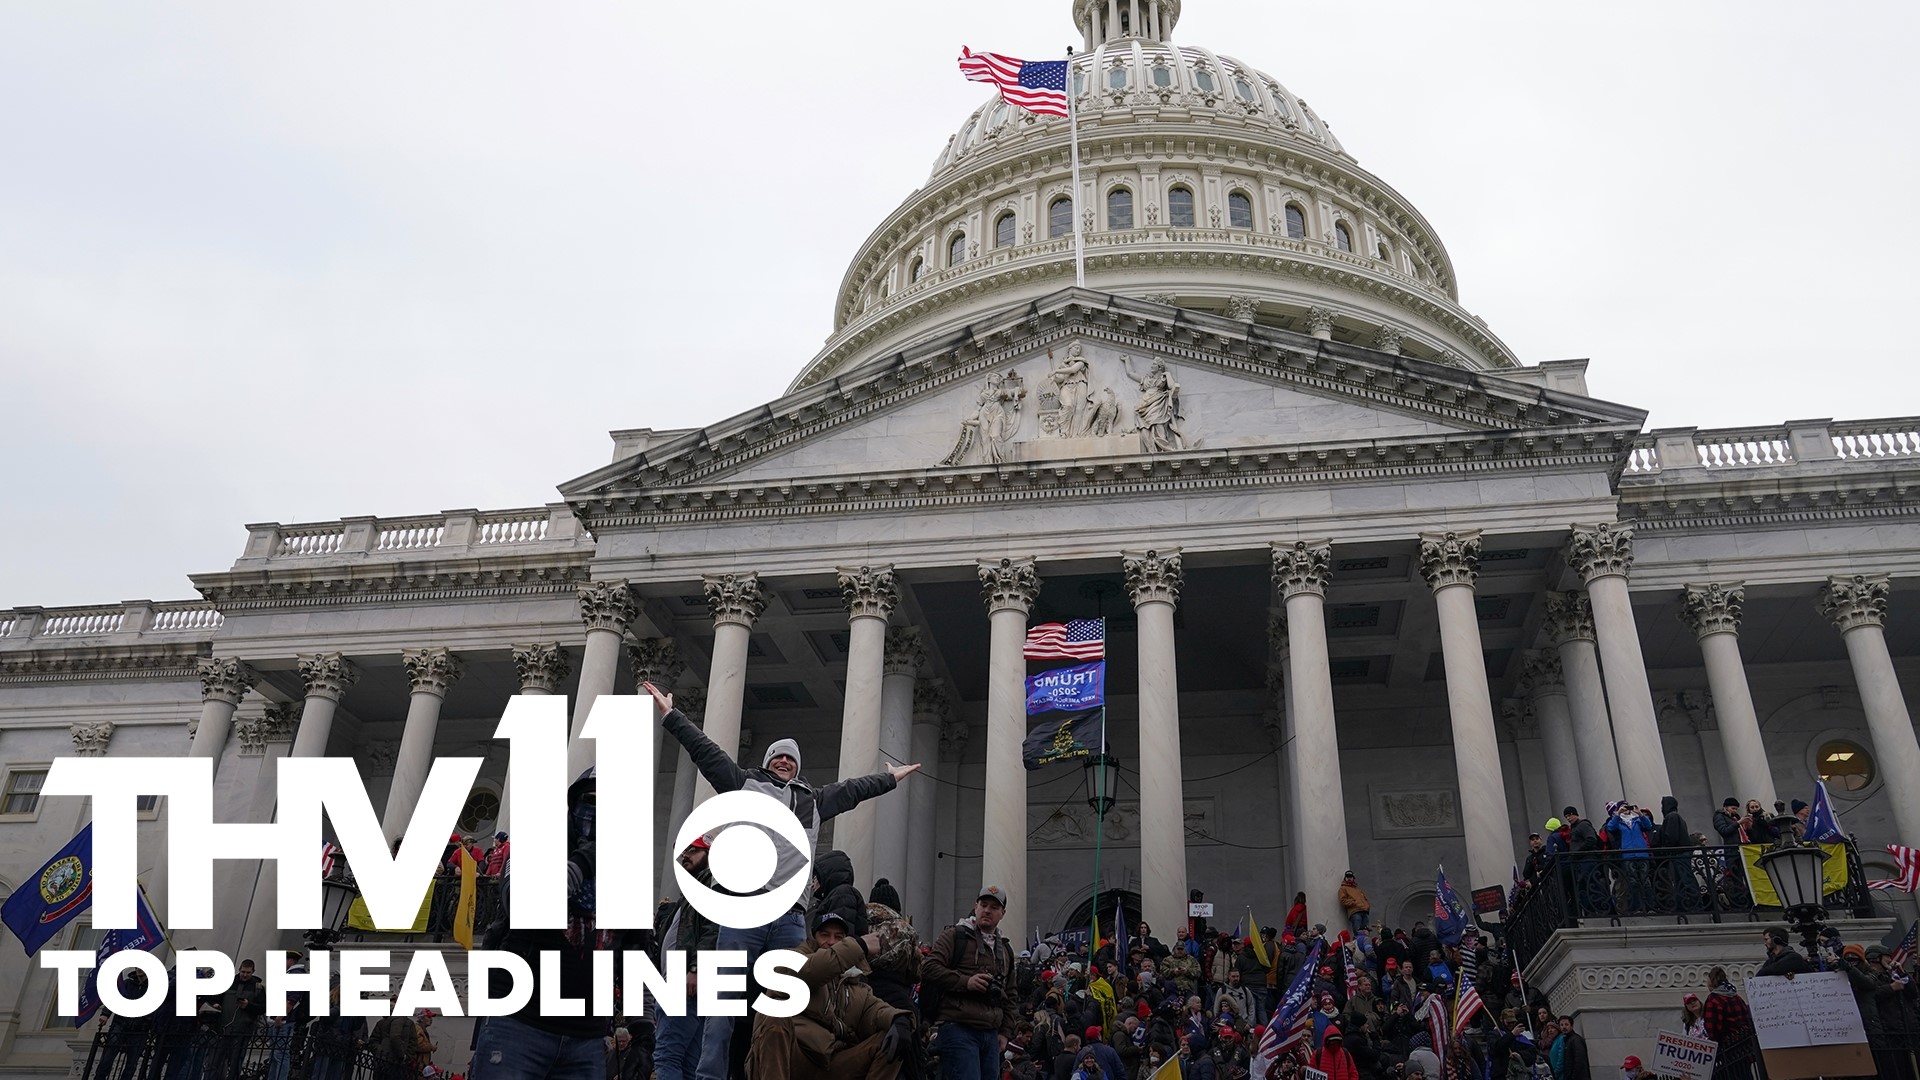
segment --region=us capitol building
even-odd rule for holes
[[[277,758],[329,754],[356,758],[390,838],[403,832],[434,756],[485,757],[460,828],[489,836],[512,812],[495,724],[512,694],[568,694],[576,731],[594,697],[667,682],[709,735],[754,765],[775,738],[797,737],[812,782],[918,760],[926,772],[835,823],[823,841],[851,853],[863,886],[888,877],[922,926],[956,918],[984,880],[1009,887],[1018,934],[1084,924],[1092,899],[1095,816],[1081,767],[1022,768],[1026,627],[1104,615],[1119,800],[1104,820],[1104,882],[1167,937],[1199,887],[1227,927],[1247,911],[1275,925],[1300,889],[1315,920],[1338,924],[1335,887],[1351,867],[1390,926],[1430,918],[1435,862],[1461,887],[1507,884],[1528,833],[1565,806],[1674,796],[1698,833],[1724,797],[1805,799],[1824,775],[1876,878],[1892,875],[1886,842],[1920,842],[1920,752],[1905,695],[1920,675],[1920,603],[1893,588],[1920,571],[1920,419],[1805,420],[1730,430],[1644,429],[1645,411],[1588,396],[1586,361],[1522,359],[1461,304],[1448,250],[1422,213],[1346,151],[1316,107],[1242,60],[1174,42],[1182,0],[1075,0],[1086,47],[1072,62],[1084,173],[1074,192],[1068,123],[988,101],[945,142],[927,179],[861,243],[837,292],[831,338],[767,404],[697,429],[613,431],[611,462],[558,484],[558,500],[523,508],[251,525],[232,566],[191,575],[191,599],[0,610],[0,897],[17,888],[88,819],[80,800],[39,797],[48,762],[69,754],[211,757],[223,820],[269,820]],[[1671,925],[1647,930],[1662,948],[1552,949],[1528,973],[1598,1041],[1642,1036],[1704,980],[1705,956]],[[74,1028],[52,1014],[51,979],[11,944],[0,949],[0,1070],[65,1072]],[[178,930],[176,940],[253,956],[293,938],[273,928],[273,874],[222,862],[216,930]],[[656,781],[658,855],[696,796],[691,764],[669,743]],[[163,809],[147,799],[141,865],[161,871]],[[1761,960],[1750,924],[1732,927],[1712,962]],[[1086,288],[1074,288],[1075,195],[1085,236]],[[76,924],[51,946],[89,948],[98,935]]]

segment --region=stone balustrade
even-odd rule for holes
[[[334,560],[402,552],[465,557],[490,549],[536,546],[573,547],[591,541],[565,502],[542,507],[494,511],[456,510],[434,515],[395,518],[353,517],[331,522],[291,524],[269,523],[250,525],[247,546],[236,566],[255,566],[262,562],[293,560]]]
[[[1627,477],[1648,477],[1681,470],[1769,469],[1816,462],[1880,461],[1894,459],[1920,460],[1920,416],[1838,422],[1827,419],[1797,421],[1778,426],[1717,429],[1676,428],[1655,430],[1637,438],[1624,472]]]
[[[160,635],[196,635],[213,631],[223,624],[223,616],[209,602],[198,600],[159,602],[140,600],[115,605],[59,608],[23,607],[0,612],[0,646],[12,646],[31,641],[43,646],[64,639],[111,637],[132,639]]]

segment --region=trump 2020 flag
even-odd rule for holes
[[[995,53],[974,53],[965,47],[958,63],[967,80],[994,84],[1006,102],[1039,114],[1067,117],[1069,113],[1067,91],[1068,61],[1026,61]]]
[[[1818,781],[1803,838],[1805,842],[1839,842],[1845,839],[1831,802],[1825,781]]]
[[[1073,711],[1104,706],[1104,661],[1079,666],[1055,669],[1027,678],[1027,712],[1029,716],[1052,710]]]
[[[92,885],[91,858],[91,823],[83,829],[0,907],[0,919],[20,940],[27,954],[31,956],[71,920],[90,906]]]
[[[1055,714],[1031,729],[1023,745],[1023,760],[1027,769],[1034,770],[1056,762],[1091,756],[1099,751],[1102,741],[1104,718],[1104,709],[1093,709],[1078,713]]]
[[[1248,1070],[1250,1078],[1264,1079],[1282,1052],[1306,1038],[1312,1030],[1311,1008],[1312,986],[1324,942],[1317,939],[1288,987],[1281,1002],[1268,1023],[1260,1031]]]
[[[1446,945],[1458,945],[1472,920],[1465,906],[1449,883],[1443,867],[1438,867],[1434,905],[1435,934]]]
[[[156,951],[165,940],[165,934],[143,891],[137,891],[136,924],[135,928],[110,930],[105,933],[96,951],[96,965],[90,970],[78,1003],[79,1007],[74,1020],[74,1027],[81,1027],[94,1016],[100,1006],[97,981],[99,966],[116,953],[129,949],[136,949],[149,952]]]

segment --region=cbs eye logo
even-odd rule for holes
[[[808,884],[812,847],[802,824],[786,805],[762,793],[739,790],[717,794],[692,810],[675,838],[675,851],[684,851],[696,838],[709,833],[708,866],[715,882],[734,893],[750,893],[763,889],[755,895],[731,895],[717,891],[700,882],[676,860],[672,866],[684,897],[703,915],[729,928],[749,928],[767,925],[793,908]],[[768,831],[778,835],[803,855],[802,868],[783,884],[772,881],[780,858]]]

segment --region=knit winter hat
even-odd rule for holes
[[[1791,801],[1791,809],[1796,814],[1800,811],[1807,808],[1809,804],[1803,800],[1795,799]]]
[[[802,759],[797,742],[791,739],[779,739],[772,743],[767,749],[763,757],[762,768],[766,768],[774,757],[784,755],[793,759],[797,773]]]

